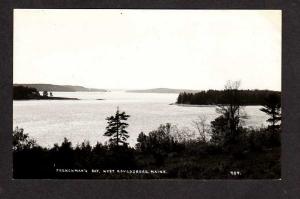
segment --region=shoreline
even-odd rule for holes
[[[168,105],[173,105],[185,107],[214,107],[218,105],[204,105],[190,104],[183,104],[171,103]]]
[[[40,98],[36,98],[22,99],[13,99],[13,101],[20,101],[35,100],[81,100],[77,98],[73,98],[59,97],[42,97]]]
[[[168,105],[173,105],[187,107],[214,107],[218,106],[218,104],[212,105],[205,105],[191,104],[183,104],[171,103]],[[241,107],[246,106],[263,106],[258,104],[256,105],[240,105]]]

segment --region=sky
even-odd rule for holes
[[[135,89],[168,88],[205,90],[210,89],[223,89],[228,80],[241,82],[241,89],[260,89],[281,90],[281,10],[275,10],[120,10],[90,9],[86,10],[38,9],[14,9],[14,83],[45,83],[65,85],[78,85],[95,88],[114,89]]]

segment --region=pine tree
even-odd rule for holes
[[[280,126],[276,124],[281,120],[281,104],[280,95],[272,94],[271,94],[266,98],[265,103],[261,109],[260,110],[265,113],[269,115],[271,117],[266,121],[271,124],[268,126],[271,127],[272,131],[275,132],[275,130]]]
[[[117,108],[117,110],[114,116],[111,116],[106,118],[108,125],[106,128],[106,132],[105,132],[104,136],[108,136],[112,138],[109,139],[109,142],[113,145],[119,146],[119,143],[122,143],[124,145],[128,144],[126,142],[126,141],[129,136],[127,131],[125,130],[128,126],[129,125],[125,122],[130,116],[123,112],[120,113],[119,108]]]

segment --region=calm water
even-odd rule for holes
[[[146,133],[157,128],[160,124],[169,123],[175,124],[180,128],[187,128],[194,130],[192,121],[197,119],[199,115],[203,114],[207,115],[209,122],[217,117],[214,107],[189,107],[173,105],[168,104],[176,102],[177,94],[132,93],[128,93],[121,91],[115,91],[111,92],[54,92],[53,95],[57,97],[75,97],[83,100],[40,100],[18,101],[13,101],[13,119],[14,127],[18,126],[22,128],[42,146],[51,146],[55,143],[61,143],[65,136],[75,144],[87,140],[93,145],[98,141],[103,142],[108,139],[102,135],[105,133],[106,122],[105,118],[115,113],[117,106],[131,116],[128,120],[129,125],[128,130],[130,134],[129,142],[132,146],[136,141],[138,134],[142,131]],[[244,109],[249,118],[245,121],[247,126],[259,127],[264,124],[267,117],[263,112],[259,111],[260,106],[249,106]],[[103,100],[95,100],[97,99],[105,99]]]

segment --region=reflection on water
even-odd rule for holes
[[[177,100],[177,94],[134,93],[128,93],[121,91],[115,91],[111,92],[52,92],[55,97],[73,97],[83,99],[81,100],[39,100],[17,101],[13,101],[13,125],[21,127],[42,146],[51,146],[55,143],[61,143],[65,136],[74,143],[80,143],[85,140],[89,140],[93,145],[98,141],[103,142],[108,139],[102,135],[105,133],[106,122],[105,118],[115,113],[117,106],[131,116],[128,120],[129,125],[128,129],[130,136],[129,141],[131,145],[134,145],[138,134],[142,131],[146,133],[157,128],[159,125],[167,122],[178,125],[179,128],[186,127],[193,129],[192,121],[202,114],[206,115],[210,121],[217,117],[214,106],[191,107],[185,106],[169,105]],[[249,106],[244,109],[249,118],[245,121],[247,126],[251,126],[258,127],[264,124],[267,117],[263,112],[259,111],[260,106]],[[103,100],[95,100],[97,99],[105,99]]]

